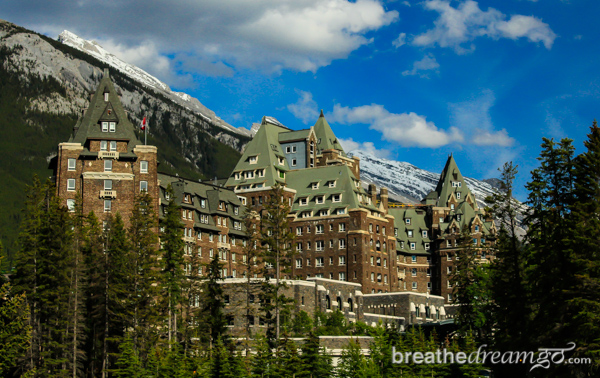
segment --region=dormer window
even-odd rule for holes
[[[249,163],[252,164],[256,164],[257,162],[257,156],[250,156],[249,159]]]
[[[282,157],[278,157],[278,164],[280,165],[284,165],[285,159]]]
[[[335,202],[341,202],[341,194],[334,194],[332,197],[332,201]]]
[[[115,132],[116,128],[116,122],[109,122],[109,132]]]
[[[234,175],[235,180],[239,180],[240,179],[240,175],[239,172],[236,172]]]
[[[407,230],[407,234],[409,238],[412,238],[413,236],[413,230]]]
[[[313,190],[315,190],[319,188],[319,182],[313,182],[311,185]]]
[[[306,197],[304,197],[299,199],[299,204],[300,206],[304,206],[308,205],[308,198]]]
[[[265,170],[263,169],[256,171],[258,172],[258,176],[260,177],[264,177],[265,174]]]
[[[102,132],[108,132],[109,122],[107,122],[103,121],[102,123],[101,121]]]
[[[411,223],[411,219],[410,218],[406,218],[406,220],[405,220],[407,225],[410,225]]]
[[[461,193],[460,192],[456,192],[456,198],[459,199],[461,198]]]
[[[107,102],[109,101],[109,92],[105,92],[104,95],[104,101]]]
[[[341,208],[337,209],[337,214],[340,215],[341,215],[346,213],[346,209],[344,208]]]
[[[480,229],[479,225],[475,225],[475,232],[479,232],[480,230]]]
[[[427,238],[428,233],[427,230],[423,230],[422,232],[422,236],[423,238]]]
[[[334,180],[330,181],[328,183],[329,188],[334,188],[336,185],[336,181]]]
[[[315,198],[315,202],[318,204],[323,204],[324,202],[324,196],[318,196],[316,197]]]

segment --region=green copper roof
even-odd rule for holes
[[[465,200],[470,196],[473,201],[474,198],[465,181],[452,155],[450,155],[442,172],[440,178],[436,187],[435,192],[437,195],[437,201],[436,205],[440,207],[447,207],[449,199],[454,192],[456,198],[458,193],[460,193],[460,197],[457,201],[461,202]],[[426,199],[426,204],[432,204],[433,196],[430,192]]]
[[[338,209],[345,208],[348,210],[362,208],[378,211],[374,204],[368,204],[368,197],[365,191],[360,185],[356,185],[357,181],[352,172],[346,165],[340,165],[336,166],[327,166],[291,171],[287,174],[287,185],[297,191],[291,211],[296,212],[312,211],[314,216],[321,210],[329,210],[329,214],[335,214]],[[333,202],[336,195],[340,195],[339,202]],[[306,205],[301,205],[302,199],[307,199]],[[316,184],[314,190],[312,184]]]
[[[397,231],[396,239],[397,239],[396,247],[397,253],[409,255],[418,254],[430,254],[433,247],[431,239],[429,220],[426,211],[412,208],[390,208],[388,212],[394,217],[394,226]],[[415,250],[411,249],[411,243],[415,243]],[[425,248],[426,243],[429,243],[430,249]],[[425,236],[423,231],[426,232]]]
[[[311,130],[309,129],[303,129],[305,130],[291,131],[287,132],[283,132],[279,134],[279,142],[282,143],[299,140],[303,140],[307,139],[309,135]]]
[[[320,116],[316,123],[313,127],[317,140],[317,146],[320,151],[331,149],[335,149],[341,151],[345,155],[344,151],[342,147],[325,118],[322,111],[321,112]]]
[[[277,181],[284,183],[286,179],[281,177],[281,173],[290,170],[287,161],[279,143],[279,137],[280,133],[288,132],[289,129],[269,123],[263,122],[253,139],[249,142],[243,154],[226,183],[227,187],[243,186],[256,187],[270,187]],[[254,172],[253,177],[248,178],[244,173],[250,171]],[[264,175],[260,175],[258,171],[264,171]],[[236,181],[236,174],[241,175]],[[282,165],[278,162],[283,158]]]
[[[77,123],[75,127],[75,133],[68,142],[80,143],[87,148],[86,142],[90,139],[113,140],[126,140],[129,142],[128,147],[128,152],[132,152],[135,146],[141,144],[134,131],[135,129],[133,125],[129,120],[111,80],[108,74],[108,70],[105,70],[104,76],[100,82],[83,116]],[[101,123],[102,121],[116,122],[115,132],[103,132]],[[108,93],[108,101],[105,101],[105,93]]]

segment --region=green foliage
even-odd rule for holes
[[[200,313],[202,327],[207,331],[203,332],[206,336],[211,347],[224,336],[226,325],[225,317],[223,312],[224,304],[223,291],[222,287],[219,283],[222,279],[221,274],[223,266],[219,261],[218,253],[215,253],[213,258],[207,267],[206,272],[206,279],[202,286],[201,315]]]
[[[0,286],[0,376],[11,376],[16,373],[19,364],[21,364],[31,343],[31,327],[29,324],[29,310],[24,294],[18,295],[14,295],[9,284],[5,283]]]

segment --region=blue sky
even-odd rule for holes
[[[65,28],[86,39],[93,39],[121,58],[143,68],[175,89],[190,93],[232,125],[247,127],[269,114],[295,130],[315,123],[320,108],[347,149],[358,147],[387,158],[406,161],[435,172],[440,172],[449,153],[453,153],[464,175],[481,179],[498,176],[496,169],[510,159],[520,166],[519,185],[524,185],[535,165],[542,137],[573,138],[579,153],[593,119],[599,116],[600,76],[599,22],[600,2],[596,0],[521,0],[473,1],[426,0],[422,1],[332,0],[176,0],[118,1],[0,0],[0,18],[55,37]],[[523,188],[516,193],[524,200]]]

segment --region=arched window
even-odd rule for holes
[[[349,298],[348,301],[349,307],[349,311],[352,312],[354,311],[352,298]]]
[[[329,296],[327,294],[326,299],[326,309],[331,309],[331,301]]]
[[[376,243],[376,250],[379,251],[381,250],[381,245],[379,240],[377,240]]]
[[[338,310],[342,311],[342,301],[341,297],[337,297],[338,309]]]

